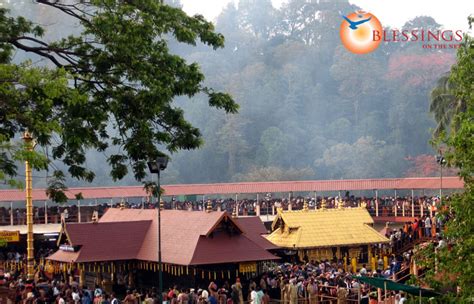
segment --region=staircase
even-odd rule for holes
[[[433,240],[433,238],[425,237],[421,237],[423,238],[418,238],[410,242],[405,243],[402,247],[397,249],[392,252],[395,254],[403,254],[403,253],[413,249],[416,245],[427,242],[431,240]]]

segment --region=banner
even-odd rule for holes
[[[0,241],[9,242],[19,242],[19,231],[0,231]]]
[[[243,263],[239,263],[239,272],[244,273],[256,273],[257,271],[257,263],[255,262],[245,262]]]

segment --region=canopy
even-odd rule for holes
[[[407,285],[395,282],[391,280],[375,277],[371,277],[362,276],[358,277],[353,277],[360,281],[379,288],[386,290],[404,291],[413,295],[427,297],[432,297],[439,296],[440,294],[428,289],[424,289],[416,286]]]

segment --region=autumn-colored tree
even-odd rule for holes
[[[421,155],[413,156],[409,156],[404,159],[410,164],[405,174],[406,177],[431,177],[440,175],[440,165],[438,164],[434,155],[423,154]],[[453,176],[457,175],[458,170],[454,168],[443,168],[443,176]]]

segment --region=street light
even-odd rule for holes
[[[439,154],[435,157],[436,161],[440,166],[440,205],[442,202],[442,193],[443,171],[443,166],[446,165],[447,161],[446,160],[443,156],[441,151],[439,151]]]
[[[266,203],[267,213],[266,211],[267,215],[267,222],[269,219],[269,206],[271,198],[271,193],[267,193],[265,197]]]
[[[168,161],[168,157],[157,157],[156,160],[148,162],[148,166],[151,173],[157,173],[157,180],[158,214],[158,255],[159,277],[159,304],[163,303],[163,276],[162,265],[161,242],[161,204],[160,181],[160,172],[166,169]]]

